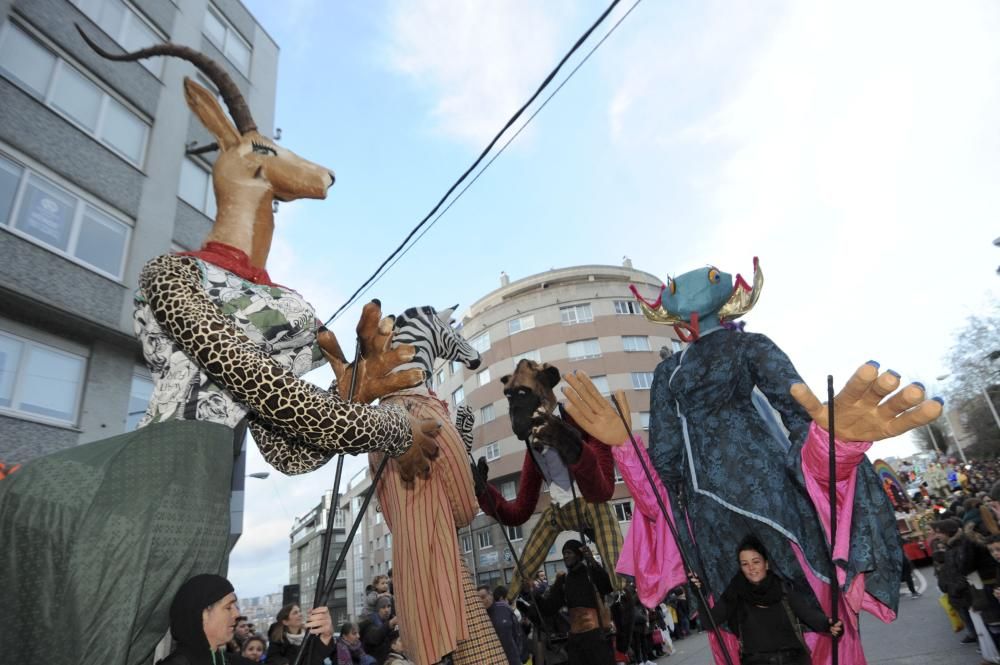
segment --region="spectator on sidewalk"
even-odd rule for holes
[[[480,599],[492,623],[506,655],[509,665],[521,665],[521,651],[523,640],[523,632],[514,611],[506,601],[507,588],[500,586],[491,591],[488,585],[480,585],[477,590]]]

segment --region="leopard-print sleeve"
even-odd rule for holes
[[[381,450],[393,456],[401,455],[413,442],[408,416],[405,411],[343,402],[335,393],[325,393],[280,367],[245,335],[230,323],[203,292],[200,269],[193,258],[165,255],[148,262],[140,275],[139,286],[159,325],[204,371],[249,409],[258,428],[269,431],[268,442],[276,445],[283,437],[286,447],[302,451],[287,454],[314,457],[315,450],[324,450],[332,454]]]

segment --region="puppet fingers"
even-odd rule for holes
[[[613,392],[613,399],[621,413],[627,419],[629,418],[631,411],[625,392],[619,389]]]
[[[888,395],[898,388],[900,382],[899,375],[891,370],[890,370],[878,376],[878,377],[869,387],[861,399],[861,404],[871,407],[876,407]]]
[[[932,399],[923,402],[917,407],[907,411],[890,421],[887,427],[887,438],[895,436],[927,424],[939,417],[943,410],[942,402]]]
[[[869,361],[858,368],[841,391],[835,396],[835,405],[851,405],[857,403],[869,391],[871,384],[877,380],[878,376],[878,364],[873,361]]]
[[[921,403],[925,397],[925,393],[923,385],[918,383],[912,383],[899,391],[878,407],[877,411],[879,416],[888,419],[896,416]]]
[[[580,397],[582,401],[581,407],[587,408],[595,413],[599,413],[603,410],[607,408],[607,403],[589,377],[585,372],[572,372],[563,376],[564,379]]]
[[[806,384],[802,383],[797,383],[792,385],[790,392],[792,396],[806,411],[812,419],[825,428],[827,424],[827,413],[824,404],[820,401]]]

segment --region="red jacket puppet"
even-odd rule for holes
[[[558,368],[524,359],[517,364],[514,374],[502,377],[509,406],[512,429],[529,446],[524,458],[517,497],[508,502],[495,487],[486,482],[488,471],[485,458],[479,458],[476,492],[481,509],[507,527],[524,524],[535,511],[540,495],[542,481],[548,482],[551,502],[542,513],[521,554],[521,570],[516,570],[508,591],[509,598],[517,598],[524,581],[521,572],[532,577],[542,564],[561,531],[588,531],[596,544],[604,566],[612,580],[616,580],[614,568],[620,554],[623,540],[617,519],[608,503],[613,494],[615,485],[613,456],[607,446],[577,430],[570,420],[554,415],[557,404],[553,390],[560,380]]]

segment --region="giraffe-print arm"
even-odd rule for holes
[[[404,411],[343,402],[336,394],[324,393],[279,366],[220,313],[203,290],[200,271],[193,258],[164,255],[147,262],[140,276],[139,285],[159,325],[204,371],[249,409],[258,423],[264,423],[275,437],[282,431],[290,444],[303,443],[334,453],[356,453],[380,449],[393,456],[401,455],[413,442],[408,415]]]

